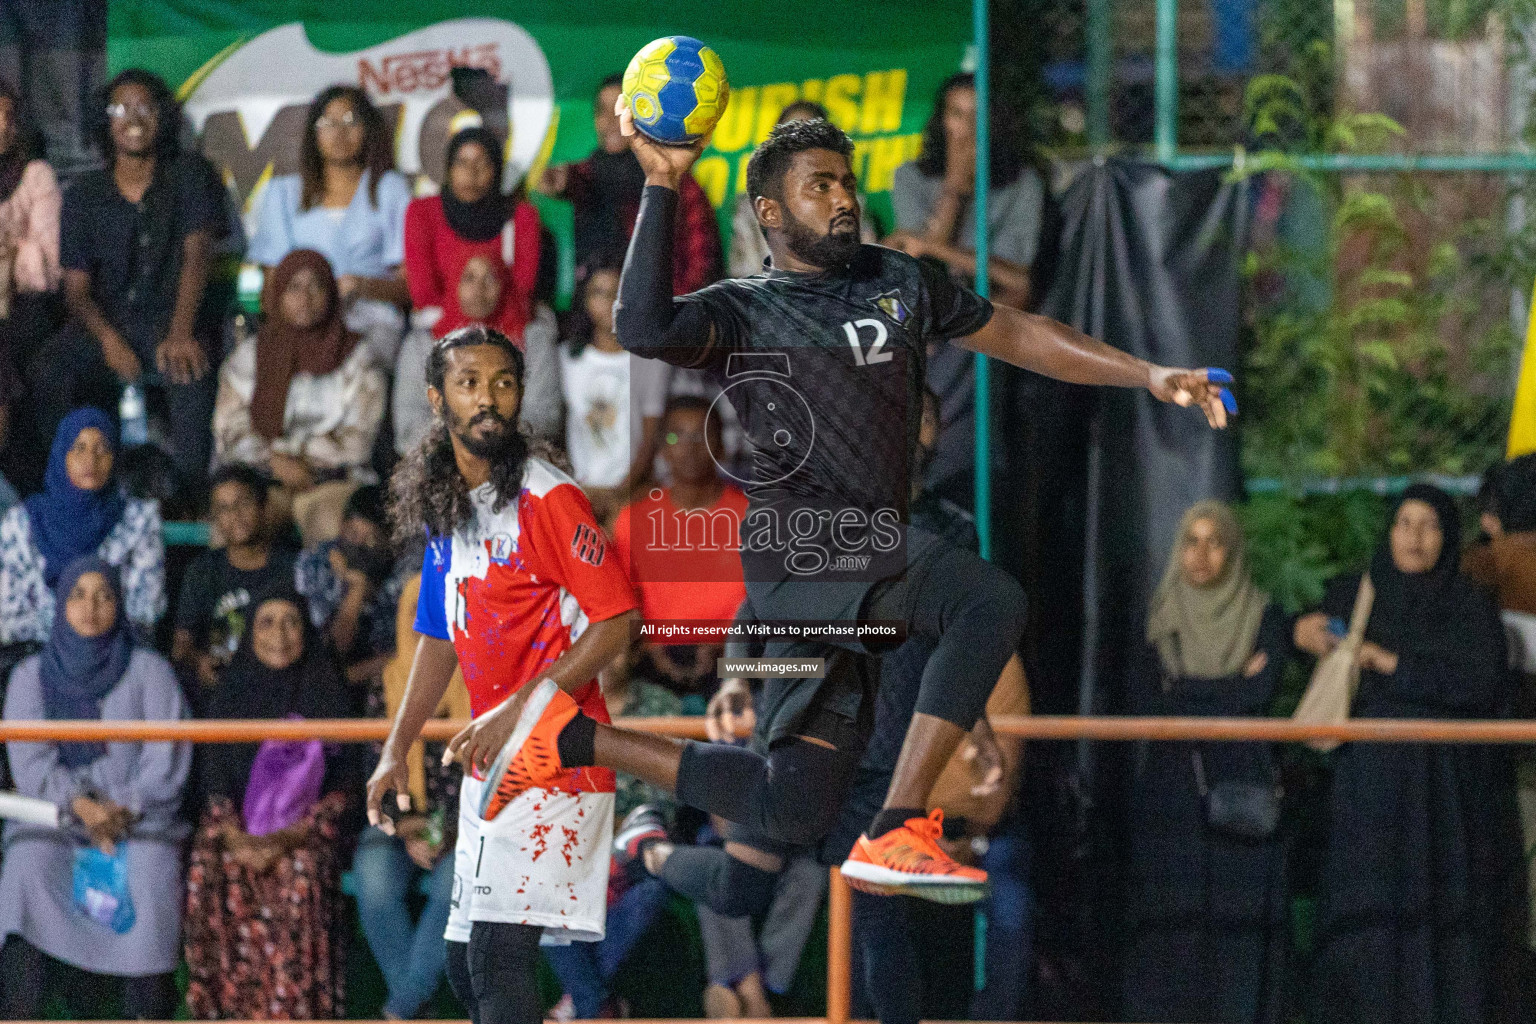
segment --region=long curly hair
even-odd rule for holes
[[[445,412],[438,412],[426,436],[398,465],[391,480],[390,514],[396,539],[401,545],[418,539],[424,529],[431,536],[446,537],[475,517],[467,483],[457,467]],[[474,324],[449,333],[435,343],[427,362],[426,383],[442,394],[449,352],[459,348],[483,345],[498,347],[508,354],[521,393],[524,383],[524,360],[521,352],[507,336],[492,328]],[[520,494],[526,462],[532,452],[528,438],[518,430],[508,451],[492,464],[490,482],[495,494],[492,510],[498,512]]]

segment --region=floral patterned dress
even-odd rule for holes
[[[345,794],[334,791],[316,803],[304,820],[311,839],[258,875],[238,863],[225,847],[221,832],[227,822],[241,823],[239,812],[227,797],[211,798],[195,837],[187,878],[187,907],[184,930],[189,982],[186,998],[189,1013],[195,1019],[336,1019],[344,1015],[347,920],[340,883],[341,866],[339,823],[348,803]]]
[[[165,555],[159,502],[129,498],[120,519],[97,549],[97,555],[121,572],[125,615],[140,638],[148,637],[168,606],[165,590]],[[0,644],[46,641],[52,628],[56,599],[44,580],[45,559],[34,540],[30,516],[24,503],[12,507],[0,522]]]

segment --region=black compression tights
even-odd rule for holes
[[[972,552],[945,544],[932,551],[907,578],[876,586],[867,599],[861,617],[867,620],[905,620],[911,633],[933,639],[935,646],[923,671],[915,712],[937,717],[969,731],[981,717],[1002,670],[1016,650],[1024,629],[1026,603],[1021,586],[1007,573]]]
[[[454,993],[469,1014],[473,1024],[538,1024],[542,1017],[537,980],[541,927],[474,921],[469,943],[447,942],[447,974]]]

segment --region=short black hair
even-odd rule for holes
[[[780,113],[776,123],[784,123],[792,112],[805,112],[809,114],[811,120],[830,120],[830,115],[826,107],[817,101],[806,99],[801,99],[792,102],[785,106]]]
[[[704,414],[706,435],[714,434],[723,436],[724,426],[721,417],[708,415],[715,402],[703,396],[691,394],[683,394],[670,397],[665,406],[661,420],[664,425],[674,412],[700,412]]]
[[[209,483],[209,493],[226,483],[234,483],[246,488],[258,504],[264,505],[271,482],[269,478],[254,468],[248,465],[236,463],[223,466],[212,474]]]
[[[767,138],[752,154],[747,166],[747,190],[750,201],[763,195],[779,201],[783,195],[783,178],[794,157],[802,152],[824,148],[850,159],[854,149],[853,143],[843,131],[827,119],[786,122],[775,126]]]
[[[390,529],[384,488],[377,485],[367,485],[356,488],[346,500],[343,510],[343,519],[360,519],[378,526],[387,535]]]
[[[125,69],[113,77],[100,92],[98,105],[91,118],[98,148],[109,166],[114,163],[116,155],[106,109],[117,89],[128,84],[139,85],[148,91],[157,110],[158,120],[154,150],[157,159],[166,160],[176,156],[180,149],[181,109],[172,91],[163,78],[147,69],[134,67]]]
[[[610,87],[618,87],[622,89],[622,85],[624,76],[622,73],[615,73],[604,76],[594,90],[593,95],[594,106],[602,91]]]

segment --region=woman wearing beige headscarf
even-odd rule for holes
[[[1123,1018],[1144,1021],[1268,1022],[1279,1018],[1281,980],[1286,957],[1284,857],[1280,838],[1236,839],[1208,824],[1204,793],[1224,783],[1273,783],[1275,771],[1268,745],[1235,743],[1151,743],[1144,747],[1131,807],[1132,842],[1128,911],[1129,939]],[[1289,621],[1249,577],[1240,524],[1226,504],[1203,500],[1184,513],[1166,571],[1149,607],[1138,712],[1163,715],[1247,716],[1267,713],[1289,648]]]

